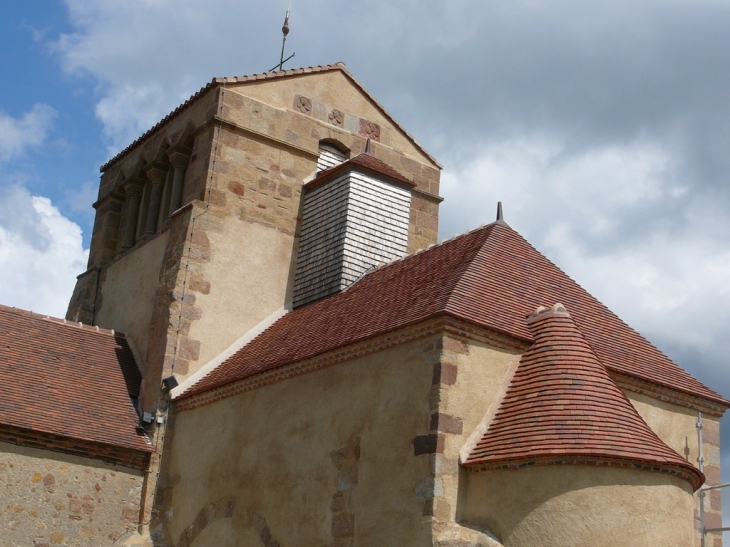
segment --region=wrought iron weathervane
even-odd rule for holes
[[[283,39],[280,60],[279,64],[274,66],[268,71],[270,72],[278,69],[280,72],[283,68],[283,65],[288,61],[294,57],[295,57],[295,52],[285,59],[284,57],[285,53],[285,47],[287,36],[289,32],[289,21],[290,11],[288,6],[283,27],[282,28]]]

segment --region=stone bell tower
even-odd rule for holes
[[[152,409],[159,396],[161,378],[174,374],[181,382],[274,314],[281,314],[291,307],[300,231],[302,186],[313,179],[318,171],[363,153],[368,137],[372,143],[370,153],[412,182],[406,249],[411,252],[437,242],[440,166],[340,64],[214,80],[103,166],[87,272],[80,275],[67,314],[67,319],[125,332],[143,368],[144,385],[140,399],[141,409]]]

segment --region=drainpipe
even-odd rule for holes
[[[696,426],[698,437],[698,455],[699,471],[704,472],[703,440],[703,432],[702,413],[698,411],[698,418]],[[705,511],[704,510],[705,493],[704,489],[700,489],[699,493],[700,511],[700,523],[701,543],[701,547],[706,547]]]

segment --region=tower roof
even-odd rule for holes
[[[329,351],[441,315],[447,315],[531,343],[535,338],[523,319],[538,306],[563,301],[571,310],[575,322],[598,359],[611,371],[641,379],[710,401],[725,408],[730,407],[730,402],[692,377],[621,320],[536,250],[515,231],[503,223],[494,223],[379,268],[368,274],[345,291],[290,312],[178,397],[180,399],[221,387],[271,369],[313,357]]]
[[[705,479],[698,470],[658,438],[645,422],[610,376],[563,306],[558,304],[549,309],[540,308],[526,321],[536,343],[523,356],[492,423],[464,462],[464,466],[482,469],[516,467],[538,463],[583,463],[630,466],[678,474],[690,481],[696,490]]]

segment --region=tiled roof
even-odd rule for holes
[[[693,378],[622,321],[536,250],[516,232],[503,223],[494,223],[373,271],[342,293],[300,308],[284,316],[267,330],[179,397],[183,398],[254,375],[273,368],[298,361],[442,314],[446,314],[531,343],[533,338],[523,318],[540,305],[562,302],[570,309],[575,322],[602,363],[610,370],[642,379],[730,407],[730,402]]]
[[[358,166],[362,170],[376,174],[383,175],[388,178],[399,182],[411,188],[416,187],[416,184],[409,180],[396,170],[384,162],[372,155],[367,153],[363,153],[344,162],[319,172],[315,178],[303,185],[303,188],[308,189],[314,188],[329,179],[338,174]]]
[[[125,335],[11,308],[0,306],[0,376],[3,380],[3,392],[0,398],[0,425],[45,434],[52,438],[67,438],[140,452],[149,453],[152,449],[145,436],[136,431],[138,418],[130,397],[138,397],[141,377]]]
[[[657,466],[664,472],[669,471],[686,477],[697,489],[705,479],[700,472],[656,436],[612,379],[563,307],[556,304],[551,310],[539,309],[526,323],[536,342],[524,354],[492,422],[463,465],[476,468],[493,468],[524,465],[528,463],[560,463],[574,461],[596,461],[635,464],[651,469]]]
[[[354,77],[346,68],[345,63],[339,62],[335,64],[305,67],[243,76],[223,77],[216,77],[189,98],[115,156],[100,167],[100,172],[104,172],[113,164],[118,161],[129,153],[178,114],[185,110],[212,88],[221,86],[225,84],[278,79],[314,73],[338,70],[345,74],[349,80],[369,98],[386,117],[390,119],[417,148],[437,166],[441,167],[434,157],[429,154],[399,123]]]

